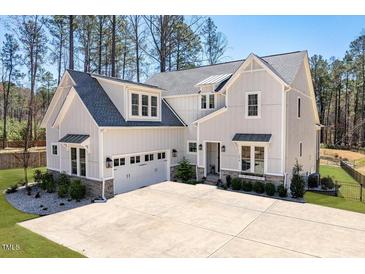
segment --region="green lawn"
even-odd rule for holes
[[[355,200],[321,194],[312,192],[306,192],[304,197],[306,202],[320,205],[330,207],[352,211],[363,213],[365,213],[365,203]],[[345,188],[351,190],[351,185],[353,186],[352,192],[359,191],[358,187],[358,183],[340,167],[321,165],[320,170],[321,177],[329,176],[340,183],[348,184],[349,186]],[[339,195],[341,195],[341,189],[340,187]],[[350,193],[346,193],[346,195],[350,194]],[[356,196],[357,194],[352,193]]]
[[[5,199],[3,192],[7,187],[16,183],[23,179],[24,174],[23,169],[9,169],[7,170],[0,170],[0,258],[9,257],[39,257],[37,258],[54,257],[66,258],[73,257],[83,257],[82,255],[67,248],[53,242],[16,224],[19,222],[38,217],[38,215],[26,214],[15,209]],[[11,244],[14,246],[19,247],[19,250],[9,251],[4,250],[3,244]],[[31,168],[28,173],[30,178],[32,178],[33,171]]]

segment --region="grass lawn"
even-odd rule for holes
[[[55,243],[18,225],[16,224],[19,222],[38,217],[38,215],[27,214],[19,211],[11,206],[6,200],[3,192],[7,187],[16,183],[23,179],[24,172],[23,169],[10,169],[6,170],[0,170],[0,258],[9,257],[35,257],[39,258],[52,257],[68,258],[69,257],[83,257],[82,255],[65,247]],[[10,251],[5,251],[2,244],[12,244],[13,246],[17,245],[20,250]],[[31,180],[34,171],[31,168],[28,173]]]
[[[341,197],[337,197],[316,193],[308,191],[304,197],[306,202],[330,207],[352,211],[363,213],[365,213],[365,203],[356,200],[348,199]],[[345,189],[349,189],[353,188],[352,191],[353,193],[347,193],[344,196],[351,194],[357,195],[358,194],[353,192],[359,192],[358,183],[340,167],[321,165],[320,170],[321,177],[329,176],[341,183],[341,182],[350,186],[346,186],[343,191],[345,192]],[[339,195],[341,195],[341,189],[340,187]]]

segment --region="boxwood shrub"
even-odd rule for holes
[[[284,185],[285,184],[282,184],[278,186],[277,189],[279,196],[280,197],[287,197],[287,190]]]
[[[266,183],[265,186],[265,191],[268,196],[273,196],[275,193],[275,185],[272,183]]]
[[[243,181],[242,186],[242,190],[247,192],[251,192],[253,188],[253,185],[251,181]]]
[[[265,188],[263,183],[259,181],[256,181],[253,185],[253,190],[257,193],[261,194],[265,192]]]
[[[235,190],[240,190],[242,186],[241,180],[238,178],[233,178],[232,181],[232,189]]]
[[[69,191],[71,199],[75,199],[76,201],[80,201],[81,199],[85,197],[86,191],[86,186],[82,184],[80,180],[75,180],[71,182]]]

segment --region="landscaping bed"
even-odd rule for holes
[[[27,213],[41,215],[46,215],[55,213],[86,205],[92,202],[88,199],[81,199],[79,202],[75,200],[71,200],[70,198],[60,198],[56,192],[50,193],[41,189],[39,186],[32,186],[32,195],[27,195],[27,191],[25,187],[20,187],[17,191],[13,193],[9,193],[5,194],[6,199],[12,206],[21,211]],[[37,193],[39,193],[40,198],[36,198]]]

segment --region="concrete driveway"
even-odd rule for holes
[[[20,225],[81,253],[89,257],[365,257],[365,215],[308,204],[301,204],[220,190],[208,185],[191,185],[169,182],[165,182],[145,188],[119,195],[103,204],[93,204],[24,222]]]

